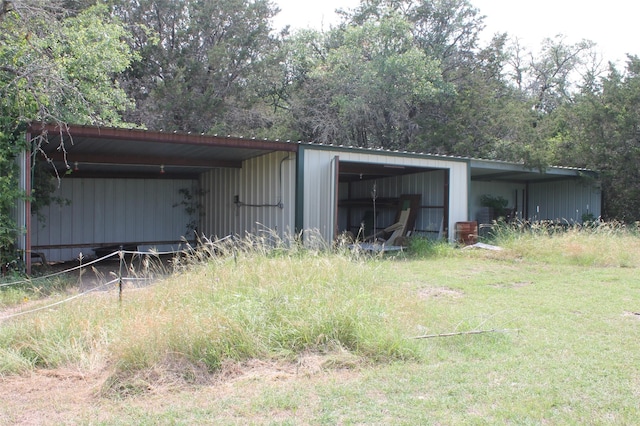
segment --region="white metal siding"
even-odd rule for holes
[[[227,235],[239,233],[238,222],[237,217],[238,213],[236,207],[233,203],[233,196],[239,194],[240,169],[213,169],[199,177],[203,195],[203,214],[201,218],[201,223],[200,230],[207,238],[223,237]]]
[[[40,223],[34,215],[32,219],[32,246],[65,245],[96,245],[110,243],[149,243],[165,241],[178,241],[187,234],[187,224],[192,220],[180,204],[184,199],[180,192],[183,188],[196,191],[197,181],[187,180],[147,179],[62,179],[60,187],[53,195],[70,201],[69,205],[52,204],[40,212],[46,219],[45,223]],[[86,256],[94,255],[90,247],[65,247],[67,248],[33,249],[44,253],[49,261],[63,261],[76,259],[81,252]],[[155,244],[142,245],[142,249]],[[158,249],[169,248],[164,244]]]
[[[529,220],[544,220],[565,221],[570,223],[581,222],[583,214],[591,213],[596,218],[601,215],[601,191],[594,183],[588,180],[568,180],[554,182],[530,184],[529,189]]]
[[[295,153],[277,152],[242,162],[242,169],[214,169],[201,176],[201,187],[203,191],[204,214],[201,220],[201,232],[209,238],[223,237],[229,235],[243,236],[247,233],[276,232],[281,239],[293,231],[295,216]],[[240,203],[234,203],[234,196],[238,196]],[[275,206],[279,204],[283,207]]]
[[[396,155],[388,155],[384,153],[371,153],[358,151],[314,149],[310,145],[304,149],[304,182],[303,225],[304,229],[318,230],[327,241],[331,241],[333,234],[331,227],[331,220],[334,206],[331,199],[330,176],[330,161],[337,155],[341,161],[410,166],[430,168],[449,169],[450,173],[449,192],[449,221],[448,226],[450,239],[454,238],[455,222],[468,220],[467,198],[468,194],[468,170],[466,162],[442,159]],[[407,180],[381,182],[381,191],[387,191],[393,186],[399,191],[409,190],[412,184],[411,177]],[[417,180],[412,183],[416,185]]]
[[[329,151],[309,150],[305,150],[304,155],[304,169],[303,208],[304,212],[303,217],[303,229],[306,231],[318,232],[325,241],[332,241],[334,233],[332,226],[335,207],[335,203],[333,199],[332,174],[331,161],[336,157],[337,153],[333,153]],[[338,156],[342,161],[342,156]]]

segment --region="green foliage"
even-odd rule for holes
[[[116,81],[116,77],[128,68],[131,62],[140,58],[129,47],[126,42],[128,34],[120,22],[110,17],[108,9],[104,6],[94,6],[73,17],[65,19],[62,23],[61,34],[51,34],[41,42],[51,53],[59,68],[60,75],[73,89],[75,96],[55,99],[57,115],[66,121],[76,124],[85,124],[122,125],[121,113],[134,106]]]
[[[238,134],[244,130],[254,133],[256,128],[268,127],[268,123],[262,111],[256,107],[256,92],[262,88],[270,75],[271,58],[279,41],[271,32],[270,20],[276,12],[274,5],[266,0],[175,1],[171,0],[146,0],[140,1],[114,0],[114,13],[124,21],[132,33],[131,47],[141,55],[141,60],[135,63],[123,78],[123,86],[136,101],[136,110],[127,115],[130,119],[149,128],[195,132]]]
[[[498,218],[501,217],[503,218],[506,217],[507,211],[508,200],[501,196],[495,196],[488,194],[483,194],[480,198],[480,202],[481,206],[490,208],[493,212],[493,216]]]
[[[570,125],[569,134],[565,139],[563,147],[566,157],[580,165],[601,171],[603,198],[603,215],[607,218],[614,218],[630,223],[640,219],[640,176],[637,165],[640,160],[640,149],[638,131],[640,127],[640,113],[637,107],[640,96],[640,58],[630,55],[623,74],[611,64],[607,75],[601,79],[598,85],[592,86],[578,97],[575,107],[566,112],[567,121]]]
[[[18,257],[16,254],[14,246],[16,239],[22,230],[18,229],[14,216],[15,203],[23,195],[16,184],[17,180],[18,168],[15,160],[18,150],[24,146],[23,143],[19,143],[20,131],[10,132],[2,128],[1,124],[9,121],[7,117],[0,117],[0,267],[13,270],[19,269]]]
[[[78,124],[103,124],[116,125],[122,122],[118,114],[130,105],[124,93],[114,81],[116,75],[127,68],[134,56],[125,42],[126,33],[121,25],[109,17],[108,9],[103,6],[95,6],[65,20],[48,14],[19,15],[11,12],[0,22],[3,42],[0,46],[0,91],[3,95],[0,107],[11,122],[4,124],[5,128],[16,128],[21,122],[66,120]]]
[[[450,257],[455,255],[455,247],[447,241],[437,240],[419,237],[413,237],[409,239],[409,247],[408,252],[409,256],[417,258],[435,258]]]
[[[360,26],[349,26],[335,29],[327,35],[323,44],[324,50],[319,60],[301,65],[310,68],[300,88],[301,96],[291,99],[291,108],[300,111],[298,125],[305,139],[321,142],[340,142],[354,145],[390,148],[405,146],[413,141],[416,124],[413,118],[419,112],[421,103],[427,101],[451,88],[443,81],[438,62],[425,55],[414,43],[409,22],[396,13],[387,10],[384,16],[377,20],[366,21]],[[304,33],[298,43],[313,43],[306,50],[311,50],[318,41]],[[323,100],[320,104],[314,96],[321,96]]]
[[[15,261],[18,257],[13,248],[16,232],[12,209],[19,198],[25,196],[18,190],[15,163],[17,153],[28,147],[38,156],[40,144],[46,142],[46,136],[27,143],[24,139],[26,124],[32,122],[71,122],[78,124],[123,125],[121,114],[125,109],[132,106],[125,93],[115,81],[118,74],[125,70],[136,56],[129,48],[125,41],[127,33],[119,22],[111,18],[106,6],[95,6],[66,17],[57,3],[41,4],[37,2],[3,10],[0,16],[0,172],[0,232],[2,264]],[[51,202],[52,181],[35,165],[32,200],[35,214],[38,208]]]
[[[182,207],[190,219],[186,226],[186,235],[191,236],[195,231],[197,235],[197,226],[203,214],[201,201],[202,197],[205,193],[205,191],[197,188],[180,188],[177,192],[183,196],[182,201],[173,205],[173,207]]]

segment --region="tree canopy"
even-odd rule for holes
[[[47,122],[87,124],[124,125],[121,114],[129,107],[133,107],[126,93],[117,83],[117,78],[136,57],[126,41],[127,32],[105,5],[90,6],[80,11],[69,9],[60,1],[20,0],[3,0],[0,5],[0,168],[2,172],[0,178],[0,260],[4,265],[12,255],[12,244],[18,231],[10,213],[16,199],[24,195],[17,189],[15,155],[25,148],[24,131],[28,123]],[[35,209],[41,203],[49,201],[49,190],[35,188],[32,201]],[[31,147],[37,156],[39,144],[47,142],[45,134]],[[51,188],[45,179],[41,188]]]
[[[255,106],[256,88],[268,71],[269,60],[278,50],[278,37],[272,34],[271,20],[278,10],[267,0],[221,0],[217,1],[199,0],[182,1],[170,0],[116,0],[114,4],[114,13],[124,21],[133,35],[131,48],[141,55],[142,60],[136,62],[122,77],[123,85],[137,102],[137,107],[127,118],[150,128],[204,132],[232,132],[246,128],[255,129],[267,124]]]
[[[340,11],[341,22],[326,30],[275,30],[272,21],[278,10],[271,0],[0,0],[0,186],[4,195],[0,201],[0,222],[9,230],[8,210],[18,193],[13,190],[13,157],[23,147],[22,133],[27,122],[64,122],[240,135],[409,150],[521,162],[542,170],[550,164],[587,167],[602,171],[605,216],[630,221],[640,220],[640,189],[636,164],[640,158],[640,60],[632,55],[622,69],[599,58],[592,40],[569,44],[563,36],[547,38],[536,51],[525,50],[510,34],[495,34],[487,43],[482,36],[485,16],[467,0],[362,0],[357,8]]]

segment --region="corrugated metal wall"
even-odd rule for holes
[[[396,155],[385,153],[373,153],[336,149],[316,149],[308,145],[304,150],[304,183],[303,224],[304,228],[318,230],[325,239],[329,241],[334,237],[330,219],[335,207],[331,197],[331,160],[337,156],[341,161],[446,169],[450,170],[449,195],[449,238],[454,239],[455,222],[467,220],[468,174],[468,163],[463,161],[455,161],[430,157]],[[429,202],[441,199],[444,186],[444,172],[421,173],[402,178],[380,181],[380,193],[396,191],[395,196],[422,190]],[[420,227],[424,229],[432,227],[442,219],[437,217],[437,213],[431,212],[420,218]],[[363,197],[370,197],[371,188],[362,187]],[[344,224],[345,220],[343,217],[338,223]],[[344,195],[344,188],[340,188],[340,192]],[[384,216],[379,220],[386,220]]]
[[[439,208],[445,204],[444,187],[445,172],[440,170],[382,179],[357,182],[352,183],[349,190],[344,183],[341,187],[341,199],[345,199],[347,195],[352,199],[366,199],[371,200],[371,204],[367,206],[346,209],[342,207],[339,212],[340,224],[340,230],[346,229],[347,219],[347,214],[351,215],[348,220],[352,224],[359,224],[366,212],[373,210],[372,190],[375,182],[377,198],[396,198],[404,194],[421,194],[420,204],[424,207],[419,210],[416,220],[416,234],[431,237],[437,237],[442,227],[444,208]],[[393,208],[376,207],[376,228],[381,229],[393,224],[397,211]]]
[[[226,169],[214,169],[203,174],[200,178],[200,184],[203,195],[203,215],[201,218],[200,232],[208,238],[221,237],[240,233],[239,222],[239,213],[234,203],[234,196],[239,194],[240,169]]]
[[[27,207],[25,199],[19,199],[11,209],[11,217],[15,222],[16,247],[21,250],[25,250],[27,245],[26,236],[26,227],[27,229],[26,216]],[[24,166],[30,161],[28,153],[22,150],[17,156],[16,163],[18,164],[19,170],[18,184],[21,191],[26,194],[29,180],[27,174],[29,170],[28,166]]]
[[[334,232],[332,228],[333,221],[332,218],[335,211],[333,197],[335,189],[331,187],[332,179],[332,160],[337,156],[336,152],[304,149],[304,157],[303,220],[302,226],[304,230],[318,232],[325,241],[332,241]]]
[[[572,223],[577,222],[582,222],[582,214],[590,213],[597,218],[601,213],[601,192],[595,182],[588,180],[574,179],[576,180],[561,180],[529,184],[527,200],[528,204],[528,216],[525,218],[523,195],[527,187],[525,184],[519,183],[473,181],[471,185],[471,216],[474,221],[480,208],[480,197],[484,194],[504,197],[509,201],[508,208],[517,207],[517,218],[531,220],[552,220]]]
[[[243,236],[247,233],[276,232],[281,239],[294,230],[295,210],[295,153],[277,152],[243,162],[241,169],[214,169],[202,175],[200,181],[203,194],[204,215],[201,219],[200,231],[208,238],[218,238],[230,235],[238,235]],[[235,203],[235,196],[238,196],[239,203]]]
[[[570,223],[582,221],[582,215],[589,213],[596,218],[601,215],[601,191],[595,183],[589,180],[567,180],[544,183],[529,184],[529,215],[531,220],[546,220],[565,221]]]
[[[43,225],[34,215],[32,222],[32,245],[35,251],[43,252],[48,261],[63,261],[76,259],[81,251],[86,256],[94,256],[91,247],[73,247],[42,249],[35,246],[63,245],[68,246],[87,244],[94,245],[109,243],[177,241],[188,233],[187,225],[192,219],[181,204],[184,199],[181,189],[187,189],[193,193],[197,193],[197,181],[189,180],[145,179],[79,179],[62,179],[60,187],[53,195],[70,201],[69,205],[52,204],[40,212],[47,219]],[[154,244],[159,249],[165,249],[171,246]]]

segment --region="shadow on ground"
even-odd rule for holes
[[[103,260],[89,259],[77,260],[57,263],[39,264],[33,265],[32,277],[59,276],[71,282],[76,282],[80,292],[98,288],[107,290],[112,289],[122,281],[123,287],[134,288],[146,286],[172,273],[174,255],[164,255],[160,256],[144,254],[142,255],[126,255],[121,263],[118,255]]]

